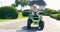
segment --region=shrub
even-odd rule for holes
[[[60,20],[60,14],[50,14],[50,17],[54,18],[58,20]]]
[[[55,10],[48,8],[46,8],[43,12],[44,15],[48,15],[49,16],[51,14],[55,14],[59,13]]]
[[[31,14],[30,10],[24,10],[23,12],[22,10],[22,15],[25,16],[29,16],[29,14]]]
[[[0,19],[16,19],[18,17],[18,13],[17,9],[14,8],[16,7],[10,6],[4,6],[6,7],[1,7],[0,10]]]
[[[15,4],[10,5],[16,7],[16,4]]]
[[[38,12],[40,13],[38,14],[45,15],[44,10],[43,12]]]
[[[17,10],[20,12],[22,12],[22,10]]]
[[[58,10],[58,14],[60,14],[60,10]]]
[[[31,10],[27,9],[23,11],[28,11],[29,12]]]

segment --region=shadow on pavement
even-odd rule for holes
[[[27,29],[27,26],[24,26],[24,28],[23,26],[21,30],[17,30],[16,32],[37,32],[38,31],[40,32],[44,29],[41,30],[38,29],[38,27],[32,27],[29,29]],[[44,21],[43,22],[42,20],[41,25],[44,25]],[[42,27],[44,28],[44,26]]]
[[[38,30],[38,27],[31,27],[31,29],[27,29],[27,27],[25,26],[21,29],[23,30],[19,30],[15,32],[34,32],[41,31],[43,30]]]

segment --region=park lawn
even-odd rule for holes
[[[10,21],[11,20],[15,20],[25,18],[27,17],[23,17],[21,12],[20,11],[17,19],[0,19],[0,22]]]
[[[0,19],[0,23],[1,22],[9,21],[9,19]]]
[[[20,11],[17,19],[18,19],[27,18],[23,16],[21,12]]]

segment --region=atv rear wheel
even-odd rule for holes
[[[39,30],[43,30],[44,26],[44,21],[40,21],[39,24]]]

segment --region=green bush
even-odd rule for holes
[[[54,18],[58,20],[60,20],[60,14],[50,14],[50,17]]]
[[[22,10],[17,10],[20,12],[22,12]]]
[[[60,14],[60,10],[58,10],[58,14]]]
[[[31,14],[30,10],[24,10],[23,12],[22,10],[22,15],[25,16],[29,16],[29,14]]]
[[[42,14],[49,16],[51,14],[55,14],[59,13],[55,10],[48,8],[46,8],[43,12]]]
[[[38,14],[45,15],[44,10],[43,12],[38,12],[40,13]]]
[[[23,10],[26,11],[30,12],[30,10],[28,8],[27,10]]]
[[[10,5],[16,7],[16,4],[15,4]]]
[[[1,7],[0,10],[0,19],[16,19],[18,17],[18,13],[17,9],[14,8],[16,7],[10,6],[4,6],[6,7]]]

